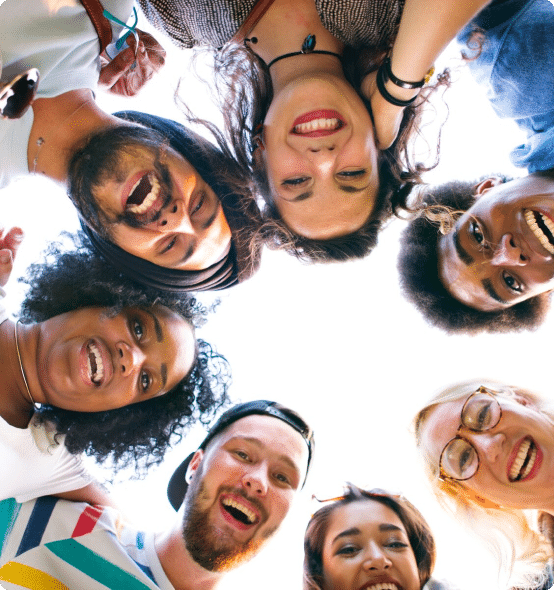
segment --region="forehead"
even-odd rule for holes
[[[276,206],[285,224],[293,231],[310,239],[330,239],[354,232],[361,228],[372,215],[379,186],[378,178],[372,178],[370,187],[362,193],[345,193],[335,186],[329,188],[318,187],[305,192],[312,195],[301,201],[292,201],[282,197],[283,190],[279,191],[273,186],[273,193]]]
[[[382,524],[391,524],[405,531],[404,525],[396,513],[389,507],[377,501],[365,499],[364,500],[356,501],[342,506],[333,511],[331,515],[329,528],[326,537],[326,542],[331,543],[338,533],[351,529],[358,529],[364,532],[374,532]]]
[[[463,406],[470,394],[469,393],[460,399],[453,401],[441,403],[430,409],[424,422],[421,428],[420,441],[420,445],[434,461],[438,463],[441,453],[448,441],[455,437],[460,423],[461,414]]]
[[[213,440],[217,446],[221,446],[232,439],[242,439],[255,441],[258,446],[269,454],[286,456],[294,462],[301,473],[305,473],[307,466],[308,451],[306,442],[301,435],[285,422],[274,417],[259,415],[251,415],[234,422]]]

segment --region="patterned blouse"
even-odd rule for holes
[[[235,35],[255,4],[257,0],[138,0],[145,15],[152,24],[169,35],[180,48],[191,48],[197,46],[208,46],[220,48]],[[364,46],[374,47],[389,39],[396,32],[405,0],[314,0],[322,23],[329,32],[347,46],[358,47]]]

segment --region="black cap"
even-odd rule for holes
[[[313,431],[296,412],[276,402],[264,400],[257,400],[236,405],[222,415],[210,429],[206,437],[198,448],[204,450],[212,439],[236,421],[251,415],[267,415],[281,420],[286,423],[303,437],[308,447],[308,460],[306,477],[309,470],[314,447],[314,438]],[[194,451],[180,464],[173,474],[169,482],[167,491],[168,499],[175,510],[179,509],[182,503],[188,487],[186,479],[186,473],[190,462],[194,454]]]

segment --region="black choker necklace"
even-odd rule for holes
[[[273,65],[279,61],[291,57],[306,54],[318,54],[331,55],[336,57],[340,60],[342,59],[341,55],[334,52],[322,50],[315,50],[316,43],[316,39],[315,35],[311,34],[304,39],[302,46],[301,51],[293,52],[289,53],[279,56],[271,61],[268,65],[268,70]]]

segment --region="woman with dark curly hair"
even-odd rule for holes
[[[228,139],[241,166],[250,170],[268,207],[261,233],[269,245],[281,246],[300,257],[315,260],[339,260],[366,255],[376,243],[376,232],[395,206],[404,204],[406,191],[399,191],[406,182],[416,182],[422,169],[411,162],[407,141],[417,128],[417,116],[425,97],[416,98],[436,57],[461,28],[487,1],[481,0],[466,2],[427,0],[336,0],[330,3],[323,0],[238,0],[230,1],[139,0],[146,16],[184,48],[199,45],[223,48],[216,57],[216,77]]]
[[[365,491],[349,483],[345,495],[317,511],[310,520],[304,537],[304,590],[356,590],[361,587],[370,590],[393,587],[405,590],[421,590],[431,577],[435,561],[435,543],[428,525],[417,509],[404,498],[379,490]]]
[[[3,479],[0,497],[15,496],[20,502],[35,496],[87,489],[90,481],[74,454],[85,452],[100,462],[110,459],[117,468],[133,464],[141,471],[161,461],[166,450],[196,421],[208,422],[226,401],[230,375],[228,362],[204,341],[195,339],[194,326],[203,323],[205,312],[189,295],[174,295],[146,289],[125,280],[90,249],[84,238],[72,237],[76,249],[63,252],[60,244],[51,247],[45,261],[31,266],[24,280],[30,287],[19,319],[14,325],[3,310],[0,327],[0,359],[2,379],[0,387],[0,426],[2,430],[2,471],[13,475]],[[8,243],[13,230],[3,239],[5,251],[10,260],[16,250]],[[0,275],[4,285],[9,275],[8,271]],[[62,445],[59,434],[66,435]]]

